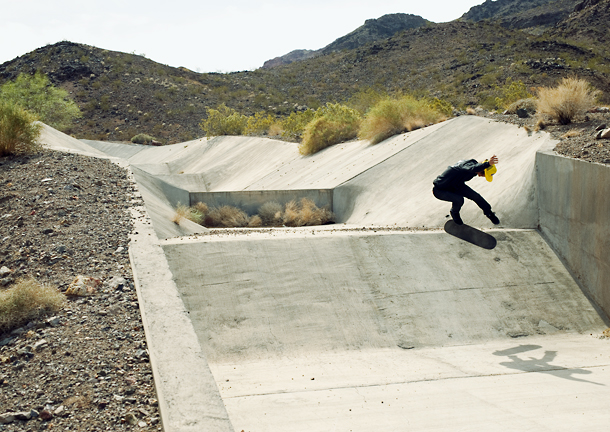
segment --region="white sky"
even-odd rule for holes
[[[143,55],[154,61],[176,67],[181,66],[200,72],[225,72],[256,69],[269,59],[286,54],[295,49],[319,49],[364,24],[364,20],[392,13],[414,14],[437,23],[455,20],[483,0],[265,0],[176,0],[172,1],[146,0],[110,0],[98,1],[76,0],[0,0],[0,64],[43,46],[65,40],[91,45],[100,48]]]

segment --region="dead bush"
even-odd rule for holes
[[[65,301],[65,297],[61,292],[54,288],[43,285],[31,278],[17,281],[11,288],[0,291],[0,331],[6,331],[23,325],[32,320],[53,312],[59,310]]]
[[[275,202],[268,202],[259,207],[258,213],[264,226],[281,226],[283,222],[282,220],[283,212],[283,208],[279,203]]]
[[[207,227],[229,228],[238,227],[244,227],[248,226],[249,220],[248,215],[241,210],[235,207],[225,205],[217,208],[214,208],[205,216],[203,225]]]
[[[180,224],[181,220],[187,219],[198,224],[202,224],[205,214],[197,206],[189,207],[182,205],[178,205],[175,211],[175,213],[172,219],[173,223]]]
[[[600,92],[592,88],[587,81],[573,77],[563,78],[559,85],[553,88],[543,87],[537,89],[537,112],[541,115],[546,115],[563,125],[570,124],[577,115],[583,114],[595,104],[595,98]]]
[[[317,207],[313,201],[307,198],[302,198],[298,204],[295,200],[293,200],[286,204],[283,219],[284,225],[293,227],[304,226],[321,225],[333,222],[334,220],[334,214],[327,209]]]

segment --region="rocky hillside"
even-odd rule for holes
[[[610,31],[608,25],[608,19],[610,16],[610,0],[585,0],[578,4],[574,13],[573,13],[549,32],[549,35],[552,36],[568,38],[577,42],[595,46],[602,45],[607,48],[610,43]]]
[[[352,50],[363,46],[369,43],[389,38],[401,31],[423,27],[431,22],[419,16],[410,14],[397,13],[385,15],[377,19],[369,19],[365,21],[365,24],[346,35],[336,40],[321,50],[322,55],[343,50]]]
[[[67,90],[83,112],[83,117],[68,133],[80,138],[126,141],[139,132],[148,133],[164,143],[175,143],[202,136],[199,124],[206,115],[206,108],[215,108],[224,103],[244,114],[263,112],[282,116],[307,107],[316,108],[328,102],[347,101],[371,89],[388,92],[406,92],[443,99],[462,111],[469,107],[493,105],[501,87],[509,80],[521,81],[529,87],[553,85],[562,77],[575,75],[586,79],[603,92],[601,103],[610,104],[610,54],[607,47],[608,0],[587,0],[585,4],[547,32],[537,35],[503,26],[498,22],[486,19],[478,22],[461,20],[409,29],[352,49],[344,49],[269,69],[221,74],[214,73],[200,74],[184,68],[172,68],[137,55],[121,53],[75,43],[63,42],[41,48],[0,65],[0,83],[14,78],[20,73],[32,73],[39,70],[47,74],[55,85]],[[380,32],[379,28],[369,23],[369,33]]]
[[[306,60],[321,55],[339,51],[346,49],[351,50],[376,41],[386,39],[401,31],[420,27],[430,23],[422,17],[410,14],[398,13],[394,14],[388,14],[376,19],[367,19],[364,24],[348,34],[339,38],[325,47],[319,50],[295,50],[283,56],[277,57],[264,63],[263,68],[270,68],[291,63],[295,61]]]

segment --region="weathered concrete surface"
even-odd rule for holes
[[[604,402],[610,395],[610,341],[597,339],[607,325],[536,230],[494,230],[499,245],[492,251],[483,250],[440,232],[340,231],[305,229],[265,234],[206,236],[196,239],[172,239],[162,242],[172,273],[215,378],[235,431],[281,430],[298,431],[355,430],[362,431],[407,430],[572,430],[583,426],[583,414],[588,430],[604,430],[610,415]]]
[[[474,345],[410,350],[395,349],[346,351],[341,353],[312,352],[306,357],[246,362],[238,364],[212,364],[211,368],[219,383],[220,391],[236,431],[426,431],[499,431],[520,432],[588,430],[600,432],[606,430],[609,418],[607,403],[610,385],[609,360],[609,342],[588,336],[535,337],[522,340],[503,340]]]
[[[55,150],[60,151],[82,154],[83,155],[104,158],[108,155],[81,141],[71,137],[41,122],[42,125],[40,141],[44,146]]]
[[[144,208],[135,208],[133,212],[134,228],[129,251],[143,323],[145,330],[163,427],[166,432],[198,432],[202,431],[227,432],[232,430],[231,423],[223,403],[203,352],[200,346],[186,310],[178,292],[157,237]]]
[[[567,265],[592,298],[604,309],[606,313],[610,313],[610,264],[609,254],[610,250],[610,167],[560,156],[550,152],[541,152],[537,154],[538,187],[541,231],[562,258],[566,261]]]
[[[498,246],[492,251],[484,250],[443,233],[433,232],[398,234],[377,232],[372,235],[326,231],[303,232],[303,236],[258,237],[234,236],[222,240],[210,238],[192,242],[168,241],[163,243],[170,267],[207,356],[213,362],[237,363],[253,358],[309,355],[307,353],[393,347],[412,348],[480,343],[491,339],[514,338],[559,331],[579,333],[604,330],[607,326],[537,231],[496,231]]]
[[[335,188],[333,201],[338,220],[349,224],[368,225],[392,225],[418,227],[442,227],[447,218],[451,204],[437,200],[431,193],[433,180],[448,166],[462,159],[475,159],[481,161],[495,154],[499,157],[498,172],[491,183],[477,177],[470,181],[469,185],[487,199],[499,217],[503,227],[518,228],[536,228],[538,224],[537,202],[535,190],[535,151],[555,146],[548,134],[529,134],[523,129],[473,116],[463,116],[441,124],[433,133],[427,134],[399,153]],[[481,227],[492,227],[491,223],[473,202],[467,200],[461,212],[463,220],[469,224]]]

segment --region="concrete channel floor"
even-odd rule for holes
[[[406,187],[417,206],[393,202],[385,210],[384,226],[414,218],[430,227],[439,226],[439,220],[420,216],[419,205],[436,218],[441,208],[429,195],[430,172],[449,164],[468,147],[454,148],[467,137],[479,156],[494,143],[497,154],[515,163],[506,166],[507,184],[532,198],[533,149],[548,144],[543,136],[531,137],[503,126],[466,117],[394,141],[374,150],[389,153],[364,164],[333,186],[341,202],[352,200],[356,206],[343,217],[348,224],[316,228],[280,229],[212,234],[188,225],[176,227],[168,219],[173,204],[166,185],[158,179],[184,167],[198,165],[196,155],[208,152],[206,144],[169,146],[161,150],[114,144],[77,141],[46,128],[44,140],[48,147],[111,159],[140,171],[138,184],[147,206],[133,211],[135,231],[130,249],[165,431],[542,431],[607,430],[610,418],[610,340],[602,336],[609,322],[588,299],[536,229],[533,205],[512,192],[500,192],[490,200],[509,223],[488,231],[499,240],[494,251],[486,251],[449,236],[439,229],[397,230],[369,223],[376,188],[388,196],[387,168],[405,170],[390,180],[423,172],[420,181]],[[234,152],[241,146],[268,145],[284,149],[283,144],[224,138],[210,148],[217,154],[225,144]],[[287,161],[300,179],[306,166],[328,166],[323,154],[317,159]],[[226,162],[226,156],[213,157],[232,176],[248,164]],[[504,183],[495,182],[474,187],[488,196]],[[371,150],[356,142],[345,147],[353,156]],[[418,163],[437,159],[446,153],[447,160],[421,170]],[[277,166],[268,170],[273,187],[278,187]],[[257,180],[251,171],[241,189]],[[464,214],[478,222],[471,207]],[[239,183],[216,174],[217,181]],[[402,141],[406,143],[400,150],[389,149]],[[176,153],[192,152],[181,160]],[[331,159],[340,158],[334,148]]]

